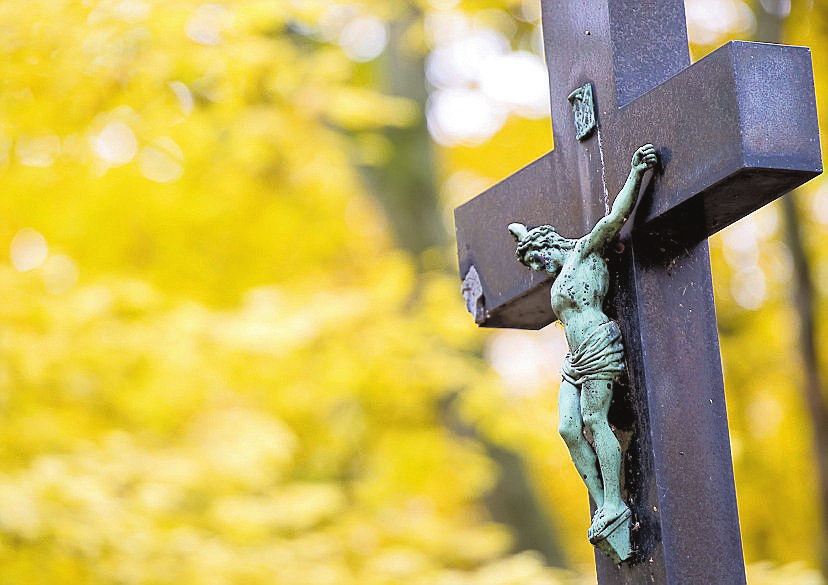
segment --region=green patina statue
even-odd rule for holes
[[[561,237],[552,226],[545,225],[530,229],[519,223],[509,224],[509,230],[517,242],[516,256],[520,262],[534,270],[546,272],[554,277],[551,293],[551,305],[563,326],[570,351],[563,366],[559,398],[559,431],[570,451],[573,461],[597,507],[588,532],[589,540],[619,562],[630,556],[629,531],[630,510],[622,499],[620,485],[621,448],[607,421],[615,379],[624,371],[624,353],[619,326],[603,313],[603,304],[609,285],[609,272],[603,254],[606,246],[618,234],[634,208],[644,173],[655,165],[657,160],[655,148],[649,144],[638,149],[633,156],[629,177],[617,197],[609,214],[600,220],[590,233],[577,240]],[[585,427],[592,436],[591,445],[584,434]]]

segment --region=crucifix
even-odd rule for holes
[[[589,541],[602,551],[595,554],[601,585],[637,583],[678,584],[744,584],[745,579],[706,238],[822,172],[810,52],[807,48],[732,41],[691,66],[682,0],[542,0],[542,22],[551,93],[554,150],[455,210],[460,270],[468,309],[480,326],[538,329],[560,318],[549,301],[555,272],[541,269],[555,255],[534,255],[521,243],[551,235],[550,224],[572,241],[583,241],[612,210],[630,168],[630,157],[641,145],[653,144],[633,213],[601,253],[607,266],[608,286],[601,310],[618,326],[624,356],[615,378],[609,417],[623,455],[619,483],[622,501],[630,512],[604,514],[618,525],[609,539],[598,502]]]

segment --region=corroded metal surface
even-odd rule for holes
[[[596,557],[600,584],[741,584],[745,581],[706,237],[822,172],[810,53],[807,48],[732,42],[690,67],[682,0],[542,0],[545,50],[549,67],[555,149],[456,211],[461,278],[474,266],[480,286],[475,299],[479,323],[492,327],[540,328],[555,319],[549,303],[549,279],[524,269],[513,259],[511,238],[505,228],[511,221],[530,225],[554,224],[564,236],[578,238],[590,231],[612,203],[608,195],[623,184],[625,154],[642,142],[654,142],[661,162],[610,259],[611,285],[604,309],[610,317],[618,319],[627,348],[629,378],[617,392],[609,415],[624,450],[623,495],[633,511],[633,559],[617,567],[602,555]],[[576,141],[568,92],[589,82],[594,90],[598,128],[581,142]]]

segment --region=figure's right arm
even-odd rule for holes
[[[617,235],[629,217],[635,205],[639,192],[644,173],[655,165],[657,161],[655,147],[650,143],[637,150],[633,156],[630,173],[623,187],[616,197],[610,213],[599,221],[593,229],[581,242],[580,251],[584,255],[594,252],[600,253],[611,239]]]

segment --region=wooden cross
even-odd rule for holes
[[[632,533],[637,556],[617,567],[601,554],[596,556],[600,583],[743,584],[745,580],[706,237],[821,173],[822,169],[810,53],[807,48],[733,41],[691,66],[682,0],[542,0],[542,18],[551,94],[555,149],[455,211],[460,267],[468,307],[481,326],[538,329],[555,320],[549,301],[549,278],[517,263],[508,223],[553,224],[564,237],[581,237],[604,216],[627,175],[631,152],[648,141],[656,145],[660,162],[609,260],[614,283],[604,309],[620,321],[628,355],[629,387],[617,389],[611,418],[625,447],[623,480],[625,496],[640,527]],[[597,128],[578,141],[569,94],[587,84],[594,97]]]

